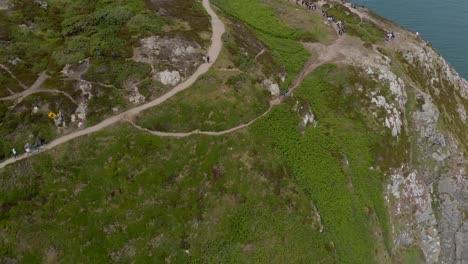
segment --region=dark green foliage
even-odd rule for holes
[[[139,80],[144,78],[148,76],[151,71],[151,67],[150,65],[121,58],[115,59],[107,59],[103,58],[103,59],[96,61],[91,66],[88,71],[84,76],[85,79],[94,80],[92,81],[110,84],[120,88],[125,80]]]
[[[257,0],[253,1],[247,0],[216,0],[212,2],[217,5],[220,9],[228,15],[246,24],[255,32],[257,36],[266,46],[272,53],[275,64],[283,66],[287,74],[285,83],[281,83],[281,88],[287,88],[294,78],[300,71],[310,55],[298,41],[308,41],[315,40],[311,33],[307,33],[302,30],[289,28],[281,23],[275,16],[272,8]]]
[[[321,214],[325,227],[326,232],[332,237],[340,257],[340,263],[372,263],[374,244],[370,219],[375,214],[384,233],[385,238],[388,242],[388,217],[384,204],[382,194],[381,172],[369,169],[373,163],[372,145],[379,139],[379,135],[373,135],[359,119],[352,115],[348,106],[353,99],[346,97],[343,93],[347,80],[339,77],[347,76],[332,66],[322,66],[306,79],[296,92],[296,96],[311,103],[314,112],[318,120],[318,126],[314,128],[308,128],[301,137],[298,127],[299,119],[296,114],[291,111],[292,105],[282,105],[274,109],[271,114],[254,125],[251,129],[260,138],[268,137],[277,150],[286,158],[298,182],[311,197]]]
[[[52,249],[57,249],[59,261],[72,262],[101,263],[123,261],[159,263],[169,258],[176,262],[192,262],[283,263],[291,261],[297,263],[334,262],[334,251],[326,246],[330,242],[327,234],[321,234],[311,220],[313,214],[309,198],[295,183],[281,157],[277,156],[268,146],[241,135],[214,138],[200,137],[169,140],[143,134],[127,127],[118,127],[65,145],[54,151],[34,157],[0,173],[0,195],[2,210],[0,225],[4,227],[0,243],[0,256],[38,262]]]
[[[336,17],[336,19],[344,22],[346,29],[346,33],[357,36],[366,42],[375,43],[384,39],[386,32],[370,21],[363,20],[357,15],[353,13],[346,7],[342,5],[337,4],[327,10],[327,13]]]
[[[269,93],[254,80],[251,80],[251,75],[244,73],[236,73],[230,74],[226,72],[215,70],[210,70],[207,74],[199,79],[189,90],[185,91],[164,103],[160,107],[146,111],[142,115],[138,117],[137,123],[144,127],[153,130],[172,132],[187,132],[198,129],[205,131],[219,131],[231,128],[246,123],[265,112],[268,107],[268,99]]]

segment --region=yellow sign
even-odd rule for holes
[[[54,112],[49,112],[48,117],[53,119],[57,117],[57,114],[53,113]]]

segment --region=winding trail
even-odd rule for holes
[[[25,89],[29,88],[24,84],[13,74],[9,68],[2,64],[0,64],[0,68],[1,68],[7,72],[11,77],[17,81],[19,85]]]
[[[45,71],[40,74],[36,80],[29,88],[24,86],[19,80],[14,77],[22,87],[27,89],[23,91],[10,96],[0,98],[0,101],[11,100],[17,100],[21,101],[26,97],[34,93],[38,92],[37,90],[41,87],[45,80],[47,80],[48,77]]]
[[[19,160],[25,159],[31,156],[51,149],[57,146],[76,138],[99,131],[123,120],[128,120],[143,111],[158,105],[164,102],[180,92],[190,87],[200,76],[208,71],[213,63],[206,63],[199,66],[195,73],[182,83],[173,88],[171,91],[156,99],[147,103],[131,109],[118,115],[109,118],[94,126],[68,134],[54,140],[46,145],[42,146],[41,150],[28,155],[29,154],[24,154],[17,157],[8,159],[0,163],[0,169]],[[202,4],[211,17],[212,30],[211,45],[207,53],[207,55],[211,57],[213,62],[216,60],[222,49],[223,43],[221,38],[225,31],[225,28],[223,23],[212,9],[208,0],[203,0]]]
[[[42,147],[40,151],[28,155],[24,154],[16,158],[11,158],[0,163],[0,169],[7,165],[26,158],[33,155],[49,150],[55,147],[78,137],[90,134],[101,130],[121,121],[126,121],[139,130],[161,137],[173,137],[180,138],[197,135],[219,136],[229,134],[247,127],[268,114],[274,106],[280,104],[283,98],[283,96],[272,100],[268,109],[261,115],[248,122],[226,130],[220,131],[204,131],[196,130],[189,132],[169,132],[153,131],[142,127],[134,123],[133,118],[143,111],[158,105],[171,98],[178,93],[190,87],[200,76],[208,71],[213,63],[200,65],[193,75],[164,95],[152,101],[128,110],[120,114],[111,117],[94,126],[83,129],[63,136]],[[330,45],[324,45],[320,43],[305,43],[306,48],[311,49],[319,55],[318,57],[308,61],[302,70],[293,82],[288,90],[288,95],[291,96],[293,92],[302,82],[304,78],[317,68],[326,63],[339,61],[343,57],[341,51],[347,38],[346,36],[340,37]],[[202,4],[211,17],[211,21],[213,30],[212,39],[212,44],[209,49],[207,54],[215,61],[220,53],[223,45],[221,38],[225,30],[224,25],[211,8],[208,0],[203,0]],[[41,75],[33,86],[18,95],[9,96],[8,98],[15,96],[18,97],[24,97],[35,92],[42,92],[44,89],[38,89],[47,76],[43,73],[46,76]],[[260,56],[265,52],[264,48],[256,57]],[[60,91],[50,90],[49,92],[62,92]]]
[[[143,131],[150,133],[150,134],[162,137],[172,137],[181,138],[190,136],[198,134],[201,135],[217,136],[221,136],[227,134],[240,130],[249,126],[255,122],[259,119],[267,115],[271,111],[273,107],[282,101],[278,99],[270,101],[270,105],[268,109],[263,114],[248,122],[226,130],[220,131],[204,131],[196,130],[189,132],[169,132],[153,131],[142,127],[134,123],[131,119],[127,119],[128,122],[137,129]]]
[[[318,58],[309,60],[306,65],[293,82],[289,89],[287,95],[291,96],[294,90],[301,84],[305,77],[309,75],[313,71],[322,65],[327,63],[339,61],[344,55],[340,52],[343,50],[344,44],[347,40],[348,36],[344,35],[336,39],[332,44],[327,46],[320,43],[308,43],[304,44],[307,48],[313,50],[318,54]]]

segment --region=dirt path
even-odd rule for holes
[[[309,60],[303,70],[299,74],[293,82],[288,91],[288,95],[291,96],[294,90],[301,84],[305,77],[309,75],[313,71],[317,68],[324,64],[339,61],[343,55],[342,51],[347,38],[347,36],[343,35],[330,45],[327,46],[320,43],[308,43],[304,44],[306,48],[318,54],[318,58]]]
[[[221,131],[204,131],[196,130],[189,132],[181,132],[177,133],[169,132],[153,131],[142,127],[136,124],[130,119],[127,120],[132,126],[139,130],[147,132],[153,135],[156,135],[162,137],[172,137],[181,138],[190,136],[198,134],[202,135],[215,136],[219,136],[228,134],[240,130],[249,126],[261,118],[267,115],[271,111],[273,107],[281,102],[280,100],[272,100],[268,109],[261,115],[252,120],[247,123],[225,130]]]
[[[26,90],[23,91],[7,97],[0,98],[0,100],[4,101],[7,100],[16,100],[21,101],[26,97],[32,94],[37,92],[40,86],[41,87],[45,80],[47,80],[48,77],[44,70],[38,77],[34,83],[28,88],[26,87]],[[18,82],[21,86],[25,87],[21,82],[14,77]]]
[[[28,87],[19,80],[13,73],[14,72],[11,72],[9,68],[2,64],[0,64],[0,68],[1,68],[7,72],[11,77],[17,81],[20,86],[24,89],[28,89]]]
[[[164,102],[178,93],[190,87],[200,76],[208,71],[213,63],[207,63],[199,66],[195,73],[182,83],[173,88],[172,90],[160,97],[150,102],[134,108],[115,116],[109,118],[94,126],[86,128],[82,130],[68,134],[62,137],[56,139],[48,144],[43,146],[41,150],[32,154],[27,155],[25,154],[21,155],[16,158],[11,158],[0,163],[0,169],[12,163],[29,157],[38,153],[44,152],[64,143],[81,136],[90,134],[101,130],[121,121],[130,119],[139,113],[143,111],[158,105]],[[211,45],[208,51],[207,55],[211,57],[213,62],[216,60],[222,48],[223,44],[221,37],[225,31],[224,25],[216,14],[212,9],[208,0],[204,0],[201,2],[211,17],[212,31]]]

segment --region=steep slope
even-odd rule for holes
[[[466,110],[468,106],[468,85],[436,51],[415,35],[363,8],[339,1],[316,2],[317,11],[310,10],[297,1],[275,0],[212,0],[227,30],[220,56],[209,71],[207,65],[202,65],[204,75],[188,89],[176,94],[178,86],[170,92],[171,98],[155,108],[144,105],[109,119],[113,122],[94,130],[86,129],[42,152],[7,166],[0,173],[0,260],[4,262],[59,262],[258,263],[463,263],[468,260],[468,207]],[[322,16],[322,12],[343,22],[347,33],[338,36],[339,27]],[[169,3],[162,0],[149,2],[157,9]],[[394,32],[395,39],[384,41],[386,32]],[[117,123],[128,120],[132,125]]]

